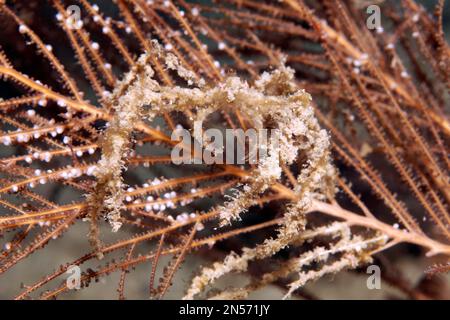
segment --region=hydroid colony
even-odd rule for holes
[[[0,273],[10,273],[51,242],[63,242],[66,231],[79,224],[89,224],[90,233],[78,235],[90,243],[90,252],[59,267],[33,283],[27,283],[15,298],[54,298],[68,291],[65,272],[73,265],[81,267],[81,286],[86,290],[91,281],[119,272],[118,298],[125,298],[127,282],[148,282],[148,297],[164,298],[186,256],[201,257],[213,252],[223,255],[219,260],[200,269],[179,298],[242,298],[270,284],[280,284],[285,298],[300,293],[306,283],[340,271],[365,266],[380,253],[405,242],[421,248],[424,255],[437,259],[438,264],[429,260],[428,273],[446,272],[450,253],[448,157],[449,123],[448,119],[449,51],[442,28],[443,0],[432,15],[412,0],[382,2],[383,28],[369,30],[365,24],[367,17],[359,1],[221,1],[217,2],[117,0],[107,4],[84,0],[69,3],[54,1],[1,1],[0,62],[1,87],[0,118],[2,124],[1,205],[0,229],[4,246],[0,258]],[[170,139],[170,133],[178,127],[191,129],[195,119],[212,128],[278,128],[281,132],[280,149],[269,149],[268,156],[256,165],[172,165],[170,151],[177,142]],[[216,279],[240,272],[249,275],[249,283],[241,287],[213,290]],[[412,298],[433,297],[416,288],[389,277],[385,279]],[[143,264],[148,268],[147,279],[133,279],[132,267]],[[51,196],[51,190],[66,190],[73,198],[68,202]],[[67,9],[71,4],[80,8],[80,19],[75,21]],[[110,224],[107,233],[114,233],[114,241],[99,227]],[[161,257],[171,256],[171,262],[163,267]],[[93,261],[97,263],[96,269],[84,267]]]

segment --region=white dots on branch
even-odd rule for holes
[[[24,25],[20,25],[18,30],[19,30],[20,33],[23,34],[27,32],[28,31],[28,27]]]

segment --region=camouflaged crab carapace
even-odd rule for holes
[[[179,288],[169,296],[188,299],[201,298],[243,299],[268,286],[277,286],[283,291],[279,298],[299,297],[316,298],[315,286],[304,286],[329,274],[361,268],[370,262],[382,265],[382,278],[407,298],[443,298],[445,283],[440,282],[438,293],[427,290],[425,277],[416,285],[402,276],[401,258],[427,263],[420,274],[444,273],[449,270],[450,242],[450,198],[448,148],[450,125],[448,118],[450,52],[443,30],[444,1],[439,1],[431,14],[413,0],[380,1],[383,28],[367,29],[364,1],[250,0],[202,1],[117,0],[106,3],[87,0],[7,1],[0,1],[0,242],[0,297],[49,299],[73,293],[66,282],[68,270],[76,265],[81,271],[81,292],[89,292],[91,281],[107,278],[117,284],[118,298],[125,299],[128,289],[146,285],[139,298],[165,298],[172,287]],[[182,128],[193,131],[193,122],[201,120],[205,129],[277,129],[280,133],[279,145],[266,144],[268,155],[254,164],[173,164],[170,151],[179,142],[171,139],[172,131]],[[46,261],[47,275],[30,279],[28,272],[39,259]],[[239,286],[223,287],[218,279],[245,274],[247,281]],[[178,271],[189,258],[189,266],[200,264],[181,286]],[[84,251],[79,257],[67,255],[63,248],[72,245],[74,233]],[[421,253],[411,257],[404,248],[406,243]],[[385,259],[395,249],[399,259]]]

